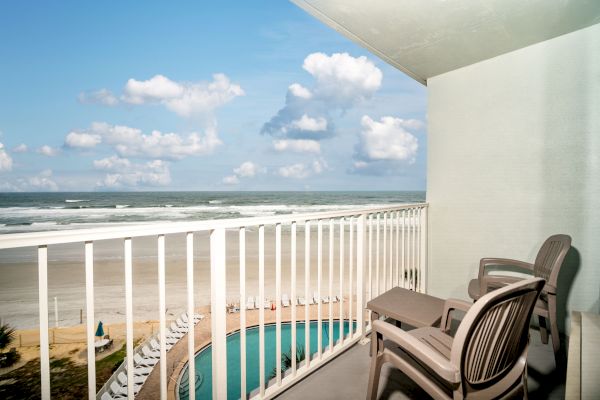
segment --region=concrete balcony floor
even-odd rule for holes
[[[277,398],[283,400],[326,399],[357,399],[364,400],[366,396],[370,364],[369,345],[363,345],[357,344],[282,394]],[[528,386],[530,399],[564,399],[565,387],[565,365],[555,366],[554,357],[551,344],[545,345],[541,343],[539,332],[532,329],[530,333],[530,344],[528,360]],[[431,398],[403,373],[388,365],[383,367],[379,389],[378,399],[382,400],[419,399]]]

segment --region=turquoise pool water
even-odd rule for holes
[[[238,331],[227,337],[227,365],[228,399],[240,399],[240,336]],[[210,345],[198,353],[195,358],[196,380],[196,399],[212,399],[212,349]],[[259,387],[259,332],[258,327],[246,329],[246,375],[247,379],[246,390],[248,394],[253,390]],[[276,325],[265,325],[265,382],[268,382],[270,376],[276,365]],[[282,334],[281,338],[282,352],[289,353],[291,344],[291,324],[285,322],[281,327]],[[317,334],[318,322],[314,321],[310,323],[310,345],[311,353],[315,353],[318,348],[318,339]],[[297,346],[304,348],[305,340],[305,322],[298,322],[296,326]],[[183,374],[179,391],[180,399],[188,399],[188,369],[186,368]],[[329,343],[329,322],[324,320],[322,324],[322,338],[323,350]],[[340,339],[339,319],[334,324],[333,334],[334,342]],[[344,336],[348,336],[349,328],[349,321],[344,321]]]

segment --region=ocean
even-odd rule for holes
[[[0,234],[44,231],[62,229],[90,228],[118,224],[130,224],[160,221],[190,221],[246,217],[296,213],[310,213],[324,211],[386,206],[392,204],[425,202],[425,191],[341,192],[304,192],[94,192],[32,193],[0,193]]]

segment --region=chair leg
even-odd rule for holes
[[[377,398],[378,387],[379,383],[381,370],[384,362],[383,354],[379,353],[375,353],[372,357],[371,368],[370,368],[368,388],[367,393],[366,400],[376,400]]]
[[[543,344],[547,344],[548,342],[548,332],[546,324],[546,320],[543,316],[539,316],[538,315],[541,340]]]
[[[557,325],[556,308],[556,296],[550,295],[548,298],[549,318],[553,348],[555,355],[555,359],[557,359],[560,346],[560,338]]]

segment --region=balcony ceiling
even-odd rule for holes
[[[542,41],[586,27],[600,22],[600,0],[377,0],[292,0],[298,6],[423,84],[431,77]]]

